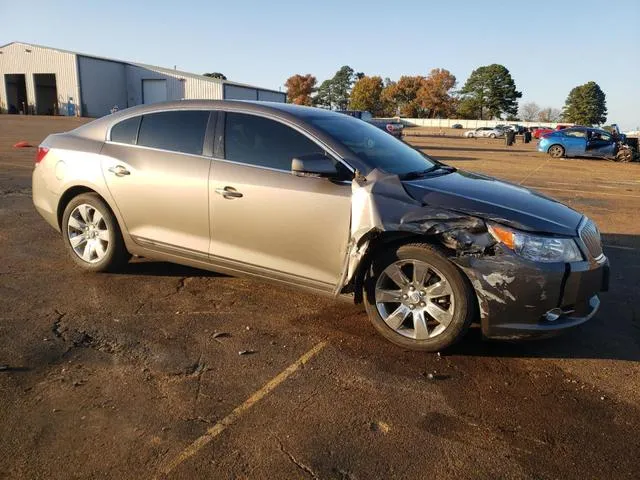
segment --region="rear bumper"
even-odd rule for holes
[[[59,199],[59,195],[49,190],[44,174],[44,170],[42,164],[35,167],[32,176],[32,198],[34,206],[38,213],[56,230],[60,231],[57,215],[57,207]]]
[[[599,292],[608,290],[609,276],[609,261],[604,255],[599,261],[584,261],[565,264],[551,264],[535,263],[524,260],[512,253],[504,251],[493,257],[461,259],[459,264],[472,282],[479,302],[482,330],[485,337],[511,339],[534,335],[555,333],[582,324],[595,316],[600,306]]]

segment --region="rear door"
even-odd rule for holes
[[[235,262],[243,269],[263,269],[270,275],[286,274],[332,286],[336,284],[342,268],[349,235],[351,208],[351,182],[335,182],[322,178],[297,177],[291,174],[291,159],[296,156],[322,152],[323,148],[299,131],[277,120],[251,114],[229,112],[217,124],[224,129],[224,143],[215,154],[221,158],[215,158],[210,177],[211,231],[210,255],[213,262]]]
[[[114,126],[102,150],[102,169],[109,189],[124,220],[126,229],[136,242],[153,249],[207,259],[209,244],[208,181],[212,148],[207,146],[208,152],[203,150],[203,145],[211,143],[212,133],[208,130],[210,111],[177,110],[149,114],[124,121]]]

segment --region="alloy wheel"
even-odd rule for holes
[[[554,158],[561,158],[564,154],[564,150],[561,146],[557,145],[553,145],[555,146],[550,147],[548,153]]]
[[[389,265],[380,275],[376,283],[375,298],[377,311],[388,327],[403,336],[417,340],[422,340],[435,337],[443,333],[452,321],[455,307],[454,293],[450,284],[444,275],[430,264],[417,260],[400,260]]]
[[[75,254],[87,263],[96,263],[102,260],[107,253],[110,242],[110,234],[108,226],[103,215],[93,206],[89,204],[81,204],[74,209],[69,217],[67,224],[67,233],[70,244]]]

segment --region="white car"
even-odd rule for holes
[[[504,131],[496,128],[486,127],[481,127],[474,130],[470,130],[464,133],[464,137],[471,138],[483,137],[494,138],[501,137],[504,135]]]

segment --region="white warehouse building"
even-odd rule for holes
[[[99,117],[110,113],[114,106],[121,109],[137,105],[169,100],[194,99],[232,99],[286,102],[286,93],[165,68],[95,56],[19,42],[13,42],[0,47],[0,113],[18,113],[44,115],[61,115]]]

